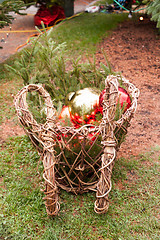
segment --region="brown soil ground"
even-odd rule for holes
[[[119,26],[108,38],[104,38],[102,42],[100,43],[96,54],[97,62],[105,62],[101,49],[102,47],[106,53],[114,71],[119,71],[128,79],[140,89],[140,95],[138,103],[138,108],[127,134],[126,141],[123,143],[119,152],[119,156],[136,155],[151,150],[151,147],[160,146],[160,40],[154,23],[145,18],[144,21],[135,22],[129,20]],[[19,126],[14,127],[9,121],[0,126],[1,132],[1,140],[12,135],[21,135],[23,131]]]
[[[125,77],[138,87],[140,91],[140,96],[138,102],[138,108],[134,118],[131,123],[131,127],[129,128],[126,140],[121,146],[120,155],[125,156],[129,154],[136,155],[143,152],[148,151],[153,147],[160,144],[160,40],[154,23],[150,22],[148,18],[144,18],[144,21],[140,22],[128,21],[122,24],[111,34],[109,38],[104,39],[99,46],[99,49],[103,48],[107,55],[114,71],[120,71],[123,75]],[[96,55],[98,61],[103,61],[104,59],[101,51],[98,51]]]

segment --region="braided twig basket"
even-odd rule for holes
[[[108,196],[112,186],[111,183],[111,179],[112,171],[117,152],[121,143],[119,139],[127,133],[127,129],[137,107],[137,101],[139,94],[139,90],[125,78],[121,79],[126,88],[132,98],[132,102],[131,106],[122,116],[117,122],[114,119],[116,108],[116,102],[118,94],[118,85],[119,87],[118,76],[109,75],[105,81],[105,87],[106,91],[103,103],[103,117],[101,123],[97,126],[89,124],[83,126],[79,128],[69,127],[61,127],[57,120],[55,108],[48,92],[40,85],[31,84],[25,87],[19,92],[15,98],[15,106],[19,120],[40,155],[43,162],[44,170],[43,176],[45,181],[45,200],[46,210],[48,215],[57,215],[60,208],[58,200],[58,187],[76,194],[85,192],[91,190],[96,191],[96,199],[94,208],[96,213],[105,213],[108,209],[109,203]],[[37,91],[44,99],[47,109],[47,118],[45,124],[38,124],[29,110],[26,100],[27,93],[32,91]],[[74,151],[74,146],[80,151]]]

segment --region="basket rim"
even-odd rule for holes
[[[14,104],[18,115],[20,118],[22,114],[22,111],[26,111],[34,125],[40,126],[44,126],[45,127],[47,123],[55,122],[54,123],[56,127],[57,124],[57,129],[59,128],[58,124],[58,119],[56,115],[56,109],[53,104],[53,102],[48,92],[44,88],[42,84],[29,84],[22,88],[16,96],[14,100]],[[32,113],[29,111],[28,106],[26,99],[26,97],[27,93],[33,91],[37,91],[44,99],[47,109],[47,114],[46,121],[44,124],[40,123],[37,123],[37,122],[33,117]],[[130,83],[130,81],[126,79],[126,78],[119,75],[110,75],[106,77],[106,81],[107,81],[112,78],[113,79],[117,78],[115,79],[121,80],[129,93],[131,97],[132,101],[131,100],[131,105],[122,115],[120,119],[114,121],[116,125],[120,125],[123,123],[123,119],[127,119],[131,117],[129,116],[134,114],[137,108],[137,100],[139,96],[139,89],[134,86],[134,84]],[[67,128],[68,130],[77,129],[88,127],[96,127],[96,125],[92,124],[85,124],[81,126],[79,127],[81,128],[76,128],[73,126],[64,126],[64,128]],[[19,104],[23,102],[23,108],[20,108]],[[63,130],[63,125],[61,127]]]

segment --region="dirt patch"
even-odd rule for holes
[[[126,140],[121,146],[119,154],[126,157],[129,154],[135,155],[150,150],[152,146],[160,145],[160,80],[160,56],[159,52],[160,46],[160,40],[154,23],[150,22],[148,18],[145,18],[143,22],[138,21],[134,22],[129,20],[121,25],[111,34],[109,38],[105,38],[98,47],[98,49],[103,48],[108,57],[114,71],[120,72],[128,79],[140,89],[140,96],[138,102],[138,108],[134,118],[131,123],[131,127],[129,128]],[[101,50],[96,53],[97,62],[105,62]]]
[[[6,120],[5,122],[0,125],[0,144],[4,143],[7,138],[10,137],[17,136],[21,136],[25,134],[23,128],[21,126],[14,124],[12,120]]]
[[[159,53],[160,45],[160,40],[154,23],[150,22],[148,18],[146,18],[141,22],[129,20],[119,26],[109,37],[104,39],[98,46],[96,56],[98,65],[99,62],[105,62],[101,48],[103,48],[106,53],[114,71],[119,71],[128,79],[140,89],[140,95],[138,103],[138,108],[127,135],[126,140],[122,145],[118,156],[127,156],[130,154],[135,155],[150,150],[152,146],[160,145],[160,111],[159,113],[160,105],[160,57]],[[24,134],[23,130],[18,126],[14,126],[9,120],[1,126],[0,125],[1,139],[5,139],[9,136],[14,136]]]

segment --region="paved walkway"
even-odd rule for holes
[[[0,29],[0,44],[3,48],[4,49],[0,49],[0,62],[3,62],[13,54],[16,53],[17,49],[20,45],[25,44],[27,40],[32,34],[36,33],[35,29],[34,20],[34,16],[37,12],[37,8],[33,6],[32,6],[26,10],[27,15],[21,15],[13,14],[14,18],[13,23],[9,26],[6,27],[2,29]],[[74,10],[74,14],[85,11],[86,7],[92,4],[97,1],[85,0],[75,0]]]

